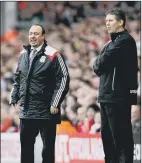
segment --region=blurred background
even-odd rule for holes
[[[57,128],[57,133],[85,133],[90,134],[99,133],[101,120],[100,113],[100,107],[97,101],[99,84],[99,78],[93,73],[93,63],[97,56],[101,51],[105,43],[110,39],[105,26],[105,20],[104,15],[106,11],[114,7],[119,7],[126,12],[127,18],[126,28],[134,38],[137,45],[138,63],[139,67],[138,76],[139,87],[137,91],[138,93],[138,104],[133,106],[132,107],[132,119],[133,133],[140,133],[141,123],[141,104],[140,77],[141,71],[140,67],[141,59],[140,43],[141,27],[141,1],[120,1],[116,2],[110,1],[111,2],[103,1],[77,2],[73,1],[63,2],[42,2],[18,1],[16,2],[1,2],[1,132],[6,133],[13,133],[19,131],[19,120],[18,115],[19,113],[18,108],[14,111],[9,105],[9,97],[13,82],[13,74],[16,69],[17,63],[17,59],[22,48],[23,44],[28,44],[28,31],[31,25],[35,23],[39,23],[45,27],[47,35],[46,36],[47,42],[53,47],[59,50],[64,56],[69,72],[71,80],[70,83],[70,89],[68,94],[61,107],[62,123]]]
[[[140,132],[140,120],[141,102],[140,98],[141,94],[140,89],[140,65],[141,61],[140,40],[141,24],[140,26],[141,18],[141,1],[105,2],[100,1],[80,2],[36,2],[20,1],[18,2],[1,2],[1,13],[2,17],[1,22],[1,132],[18,132],[19,128],[18,108],[14,111],[9,105],[9,97],[13,82],[13,74],[17,65],[17,58],[22,48],[23,44],[28,44],[28,31],[31,25],[35,23],[42,24],[45,28],[47,33],[46,38],[49,44],[60,51],[64,56],[68,67],[71,80],[70,83],[70,90],[66,98],[62,104],[61,111],[63,120],[70,122],[71,125],[67,126],[68,129],[60,128],[66,131],[74,128],[74,131],[86,133],[91,133],[100,132],[100,109],[97,100],[99,84],[99,78],[94,74],[92,69],[94,60],[101,51],[104,44],[110,39],[107,33],[104,16],[105,12],[111,8],[116,7],[120,7],[126,12],[127,20],[126,28],[134,38],[137,44],[138,62],[139,66],[138,77],[139,84],[138,93],[138,105],[132,107],[132,116],[133,132]],[[59,126],[57,132],[61,131]]]

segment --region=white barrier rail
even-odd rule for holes
[[[93,160],[93,163],[103,163],[104,154],[102,148],[102,143],[101,139],[99,135],[88,136],[80,134],[74,135],[70,135],[66,134],[62,135],[58,134],[60,135],[57,135],[56,140],[55,149],[56,163],[81,163],[85,162],[86,163],[91,163]],[[20,148],[19,133],[15,133],[9,134],[11,133],[4,133],[6,134],[1,134],[1,163],[20,163]],[[35,146],[35,163],[41,163],[42,161],[41,154],[42,146],[42,142],[40,136],[37,136]]]
[[[104,163],[104,156],[102,142],[100,135],[98,134],[93,135],[81,134],[70,135],[66,134],[58,134],[56,138],[55,151],[55,155],[56,159],[55,163]],[[5,134],[1,134],[1,163],[20,163],[20,146],[19,133],[3,133]],[[135,144],[134,145],[134,163],[140,163],[141,158],[140,151],[141,147],[140,140],[140,136],[136,134],[134,137]],[[42,142],[40,136],[38,135],[36,139],[35,148],[35,163],[41,163],[42,161],[41,155],[42,147]]]

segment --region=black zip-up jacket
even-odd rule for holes
[[[25,119],[48,119],[52,120],[56,123],[60,123],[60,110],[57,115],[53,115],[50,113],[50,109],[51,105],[56,107],[60,109],[60,106],[66,95],[69,89],[69,76],[68,71],[63,58],[56,49],[55,49],[50,46],[45,42],[39,52],[37,52],[36,56],[33,61],[31,65],[31,67],[29,67],[29,58],[31,47],[30,45],[24,47],[23,51],[22,51],[18,61],[18,66],[15,74],[14,75],[14,87],[11,92],[11,97],[10,104],[16,104],[17,102],[20,103],[20,118]]]
[[[95,60],[93,68],[94,68],[94,72],[100,77],[100,82],[99,93],[98,102],[102,103],[123,102],[131,102],[131,104],[136,104],[137,102],[137,86],[138,88],[137,79],[137,73],[138,69],[137,60],[137,52],[135,40],[129,34],[126,29],[125,31],[111,34],[111,40],[104,46],[103,50],[96,60]]]

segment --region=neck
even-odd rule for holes
[[[121,27],[121,29],[115,32],[110,34],[111,40],[114,41],[117,37],[121,35],[121,33],[122,33],[126,30],[124,28],[122,29]]]
[[[121,32],[122,32],[126,29],[125,28],[121,28],[119,29],[118,29],[116,33]]]

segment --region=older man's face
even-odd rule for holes
[[[42,34],[42,28],[40,26],[36,25],[35,25],[31,27],[29,31],[29,41],[30,45],[36,48],[37,47],[43,44],[44,42],[45,36],[46,35]]]

